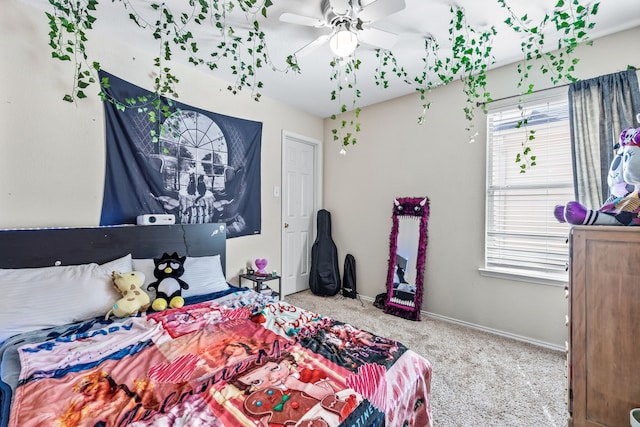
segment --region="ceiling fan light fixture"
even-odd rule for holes
[[[357,36],[354,32],[350,31],[347,25],[343,24],[337,27],[335,32],[330,36],[329,43],[331,49],[334,54],[340,57],[346,57],[351,55],[355,50],[358,44],[358,40]]]

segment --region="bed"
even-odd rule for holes
[[[226,235],[225,224],[196,224],[190,225],[126,226],[0,231],[0,281],[4,302],[0,317],[1,427],[48,426],[309,426],[431,426],[430,391],[432,364],[402,344],[245,288],[233,287],[225,279]],[[184,293],[185,306],[120,318],[103,315],[119,296],[111,286],[110,271],[141,271],[153,275],[153,259],[167,252],[185,256],[183,277],[190,287]]]

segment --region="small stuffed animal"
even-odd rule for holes
[[[109,318],[111,314],[121,318],[134,315],[140,312],[146,312],[150,304],[149,296],[141,289],[145,279],[144,273],[134,271],[122,274],[114,271],[112,275],[113,286],[124,296],[116,302],[105,316],[105,320]]]
[[[154,276],[157,280],[151,283],[147,287],[148,290],[154,289],[156,293],[156,299],[153,301],[152,308],[157,311],[162,311],[168,307],[175,308],[181,308],[184,304],[184,300],[182,297],[182,289],[188,289],[189,285],[180,278],[184,272],[184,264],[186,256],[181,257],[175,252],[171,255],[164,253],[160,258],[154,259],[155,268],[154,269]]]

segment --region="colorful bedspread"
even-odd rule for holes
[[[430,392],[431,366],[428,361],[396,342],[253,292],[237,292],[219,299],[102,325],[91,324],[43,341],[24,344],[18,348],[20,371],[11,406],[9,427],[42,426],[309,426],[430,426]]]

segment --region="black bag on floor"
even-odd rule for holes
[[[351,298],[356,298],[357,294],[356,289],[356,281],[355,258],[350,254],[346,254],[343,275],[342,292],[343,296]]]
[[[330,213],[323,209],[318,211],[317,218],[317,236],[311,248],[311,264],[309,280],[310,289],[315,295],[331,296],[335,295],[340,291],[341,283],[338,264],[337,249],[331,237],[331,218]]]
[[[378,308],[383,309],[384,309],[386,305],[386,302],[387,292],[376,295],[373,305]]]

